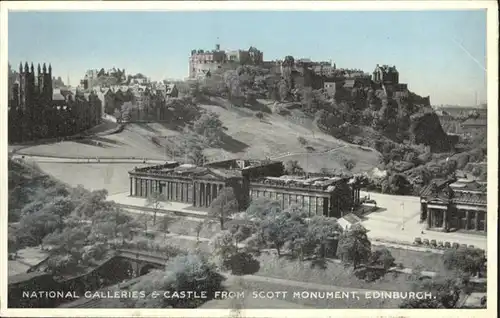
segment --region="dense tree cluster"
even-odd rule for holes
[[[114,202],[106,201],[107,190],[88,191],[80,187],[68,188],[50,177],[42,173],[34,167],[28,167],[23,163],[9,160],[9,173],[12,177],[9,181],[9,222],[19,221],[9,232],[9,250],[14,253],[19,249],[30,246],[50,247],[51,255],[47,262],[46,270],[57,275],[74,271],[76,267],[92,266],[95,262],[104,258],[113,244],[120,244],[131,238],[133,229],[139,227],[131,217],[123,212]]]
[[[218,272],[214,264],[202,255],[198,253],[191,253],[172,258],[168,262],[163,270],[156,270],[142,277],[139,282],[135,284],[131,287],[131,291],[145,292],[146,298],[130,298],[122,300],[128,308],[195,308],[214,297],[215,291],[220,291],[224,290],[222,284],[224,278]],[[188,292],[196,292],[199,296],[203,291],[209,298],[185,297],[162,297],[165,292],[170,294]]]

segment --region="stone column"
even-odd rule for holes
[[[448,210],[446,209],[447,210],[443,210],[443,221],[442,225],[443,231],[447,231],[448,227],[447,217],[448,215]]]
[[[470,215],[469,210],[466,210],[466,219],[465,226],[465,230],[469,230],[469,225]]]
[[[130,190],[129,188],[130,192],[129,196],[132,196],[132,177],[129,177],[130,185]]]
[[[206,202],[205,199],[205,185],[204,183],[200,183],[200,205],[201,207],[205,207]]]
[[[208,207],[211,203],[213,199],[212,194],[212,185],[211,183],[207,183],[206,185],[207,195],[207,205]]]
[[[475,226],[474,230],[478,231],[479,229],[479,213],[482,213],[479,211],[475,211]]]
[[[433,210],[429,208],[427,210],[427,229],[432,228],[432,220]]]
[[[197,183],[195,182],[193,182],[193,196],[192,194],[193,202],[193,206],[195,206],[196,207],[199,202],[197,198]]]
[[[311,217],[311,209],[312,201],[314,197],[310,196],[308,198],[308,217]]]
[[[486,234],[487,230],[487,212],[483,212],[484,214],[484,226],[483,230]]]

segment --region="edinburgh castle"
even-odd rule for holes
[[[19,74],[9,71],[8,131],[9,142],[24,142],[44,139],[65,137],[80,133],[100,123],[102,108],[101,102],[95,93],[85,93],[62,88],[57,90],[53,88],[52,66],[44,63],[42,67],[38,64],[36,73],[33,64],[29,67],[27,62],[23,68],[22,62],[19,66]]]

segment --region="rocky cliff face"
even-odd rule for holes
[[[410,126],[410,136],[414,143],[419,144],[423,144],[431,147],[431,151],[435,152],[448,151],[453,147],[453,141],[444,131],[437,115],[432,111],[425,111],[425,112],[413,114],[410,118],[411,125]]]

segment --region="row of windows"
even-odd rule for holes
[[[306,196],[289,194],[270,191],[261,191],[251,190],[250,193],[251,198],[254,199],[260,197],[266,197],[279,202],[285,210],[288,206],[297,205],[303,208],[307,212],[314,214],[323,214],[323,206],[324,198],[319,198],[312,196]]]

